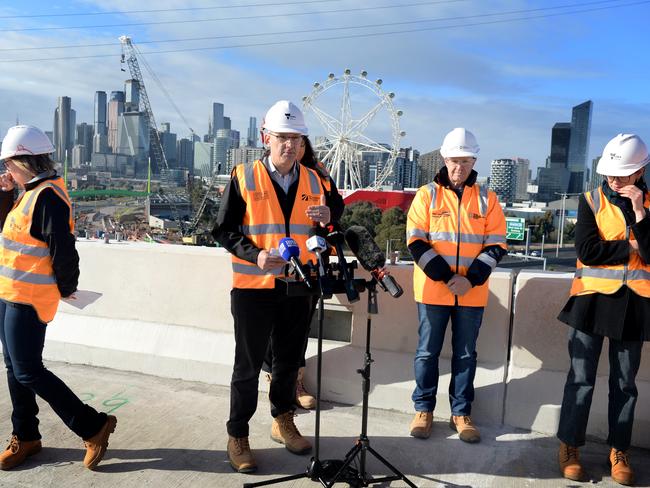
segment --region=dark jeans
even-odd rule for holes
[[[0,300],[0,339],[2,343],[4,360],[7,371],[8,386],[13,409],[12,416],[13,434],[23,441],[37,440],[41,438],[38,427],[38,408],[35,395],[39,396],[49,404],[55,412],[73,432],[83,439],[88,439],[97,433],[106,422],[106,414],[97,412],[91,407],[82,403],[76,395],[56,376],[43,366],[42,355],[47,325],[39,321],[34,309],[28,305],[10,303]]]
[[[570,367],[565,385],[557,437],[563,442],[571,446],[578,447],[585,444],[585,437],[599,359],[601,353],[604,337],[583,332],[570,327],[568,346],[570,361]],[[609,378],[608,421],[609,426],[608,445],[620,450],[626,450],[630,448],[635,406],[638,394],[635,382],[641,359],[643,341],[620,341],[609,338],[609,361],[610,365]]]
[[[471,414],[471,405],[474,399],[474,389],[473,384],[477,362],[476,344],[483,315],[484,307],[446,306],[417,303],[419,319],[419,339],[414,364],[416,387],[412,395],[415,411],[433,411],[435,407],[439,375],[439,356],[441,351],[448,322],[451,317],[452,329],[452,346],[451,379],[449,391],[451,410],[452,414],[458,416]]]
[[[262,370],[267,373],[271,373],[273,357],[273,346],[272,341],[270,341],[266,351],[262,367]],[[311,323],[314,315],[317,309],[319,300],[319,296],[312,296],[312,306],[308,320],[308,328]],[[303,353],[300,364],[300,368],[305,367],[306,363],[305,356],[308,344],[309,334],[309,328],[305,337],[303,349]]]
[[[311,305],[311,297],[288,297],[273,289],[232,289],[231,294],[231,309],[234,319],[234,330],[236,346],[231,388],[230,416],[227,425],[228,434],[234,437],[246,437],[249,433],[248,422],[256,411],[258,395],[258,378],[270,339],[273,343],[272,379],[269,392],[272,417],[294,410],[295,383],[308,330],[308,322]]]

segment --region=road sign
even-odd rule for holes
[[[525,232],[525,219],[523,218],[506,217],[506,239],[513,240],[517,240],[521,241],[524,240]]]

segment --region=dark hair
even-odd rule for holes
[[[312,169],[316,169],[317,163],[316,156],[310,141],[307,136],[303,136],[304,154],[300,162],[303,165],[307,167]]]
[[[20,164],[26,168],[38,174],[54,169],[55,163],[51,158],[49,154],[39,154],[37,155],[22,155],[12,156],[10,159]]]

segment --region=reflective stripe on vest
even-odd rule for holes
[[[455,192],[434,182],[422,187],[413,202],[412,207],[414,214],[419,216],[415,224],[407,229],[407,240],[409,244],[417,239],[426,241],[432,248],[423,254],[414,268],[414,292],[416,301],[427,304],[473,306],[486,306],[488,294],[488,283],[474,287],[465,295],[457,297],[450,292],[445,283],[429,279],[422,269],[437,256],[441,256],[448,264],[454,273],[465,275],[474,261],[478,259],[493,269],[496,265],[496,260],[482,251],[487,246],[498,245],[506,249],[505,228],[505,218],[496,199],[496,195],[483,185],[476,184],[464,187],[460,202]],[[489,218],[498,220],[487,225],[488,211],[493,208]],[[425,215],[429,216],[427,222],[422,221]],[[486,233],[486,227],[490,229],[490,233]]]
[[[573,296],[595,293],[612,294],[619,290],[621,286],[626,285],[640,296],[650,297],[650,266],[643,262],[638,253],[631,253],[627,263],[618,265],[587,266],[578,259],[570,293]],[[605,241],[630,240],[630,229],[620,208],[610,202],[600,187],[593,191],[585,193],[585,198],[594,215],[600,238]],[[650,196],[646,195],[644,205],[647,209],[650,205]]]
[[[270,176],[266,167],[262,161],[258,160],[252,163],[237,166],[232,176],[238,180],[242,198],[246,204],[246,211],[240,229],[258,248],[268,250],[278,247],[281,238],[291,236],[300,246],[300,258],[303,263],[316,260],[315,255],[307,250],[306,243],[314,224],[306,215],[307,207],[318,204],[323,191],[318,174],[313,170],[298,164],[298,186],[290,220],[287,224]],[[232,255],[233,288],[274,288],[275,278],[283,274],[285,267],[264,271],[254,264]]]
[[[70,201],[62,179],[60,178],[44,181],[31,190],[26,191],[7,215],[0,240],[0,298],[10,302],[30,305],[36,310],[39,320],[45,323],[49,322],[54,318],[60,298],[60,293],[57,286],[48,245],[44,242],[34,238],[30,233],[34,210],[39,194],[44,190],[50,188],[67,204],[70,210],[69,227],[71,233],[75,229]]]

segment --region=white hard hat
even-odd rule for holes
[[[33,126],[25,125],[18,125],[10,127],[2,142],[2,148],[0,154],[0,160],[2,160],[16,156],[27,155],[36,155],[53,153],[55,149],[50,140],[41,130]]]
[[[634,134],[618,134],[606,144],[596,169],[597,173],[606,176],[628,176],[647,165],[650,161],[647,147],[640,137]]]
[[[296,133],[304,135],[308,135],[308,130],[305,124],[303,113],[296,105],[286,100],[282,100],[275,103],[267,112],[262,125],[263,129],[268,131],[280,133]]]
[[[444,158],[461,157],[470,157],[477,158],[480,149],[474,134],[465,128],[455,128],[445,136],[440,150],[441,154]]]

